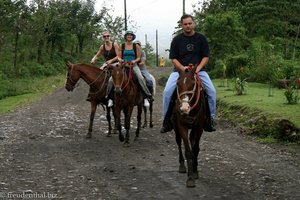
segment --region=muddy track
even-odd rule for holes
[[[196,187],[189,189],[185,187],[186,174],[178,174],[178,159],[177,148],[173,133],[160,134],[161,120],[162,88],[158,86],[154,108],[154,128],[147,127],[142,130],[138,141],[134,141],[135,112],[132,120],[131,143],[130,147],[126,148],[120,143],[117,135],[106,137],[107,125],[103,109],[99,106],[95,119],[93,137],[88,140],[84,138],[87,132],[90,107],[89,102],[84,101],[88,91],[87,85],[82,81],[72,94],[62,88],[38,102],[20,109],[10,114],[0,117],[0,199],[20,199],[28,197],[39,199],[55,198],[60,199],[168,199],[250,199],[300,199],[300,165],[299,153],[291,154],[278,148],[259,143],[239,133],[239,130],[219,120],[216,133],[204,133],[201,140],[199,162],[199,178],[196,182]],[[163,69],[159,68],[150,70],[156,78],[162,73]]]

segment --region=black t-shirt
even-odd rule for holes
[[[209,57],[209,48],[207,40],[205,36],[199,33],[195,32],[195,34],[191,36],[187,36],[182,33],[174,37],[171,44],[169,58],[172,59],[177,59],[182,65],[187,66],[190,64],[197,65],[200,63],[204,56],[205,57]]]
[[[103,43],[103,55],[105,59],[105,61],[107,61],[116,57],[117,55],[115,50],[114,43],[112,43],[112,47],[108,52],[105,47],[105,43]],[[114,62],[114,63],[118,61],[117,60],[115,61]]]

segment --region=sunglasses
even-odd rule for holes
[[[109,38],[111,36],[109,35],[103,35],[103,38]]]

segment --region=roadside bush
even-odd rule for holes
[[[285,91],[284,94],[286,98],[288,104],[297,104],[298,100],[300,99],[298,89],[299,91],[298,86],[296,81],[294,81],[288,86],[287,86]]]
[[[241,95],[246,94],[246,92],[247,84],[246,79],[244,79],[236,78],[234,84],[234,91],[235,91],[237,95]]]

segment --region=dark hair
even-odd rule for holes
[[[183,14],[185,15],[182,15],[180,22],[182,23],[184,19],[189,18],[193,19],[191,20],[194,21],[194,17],[192,15],[188,14]]]

